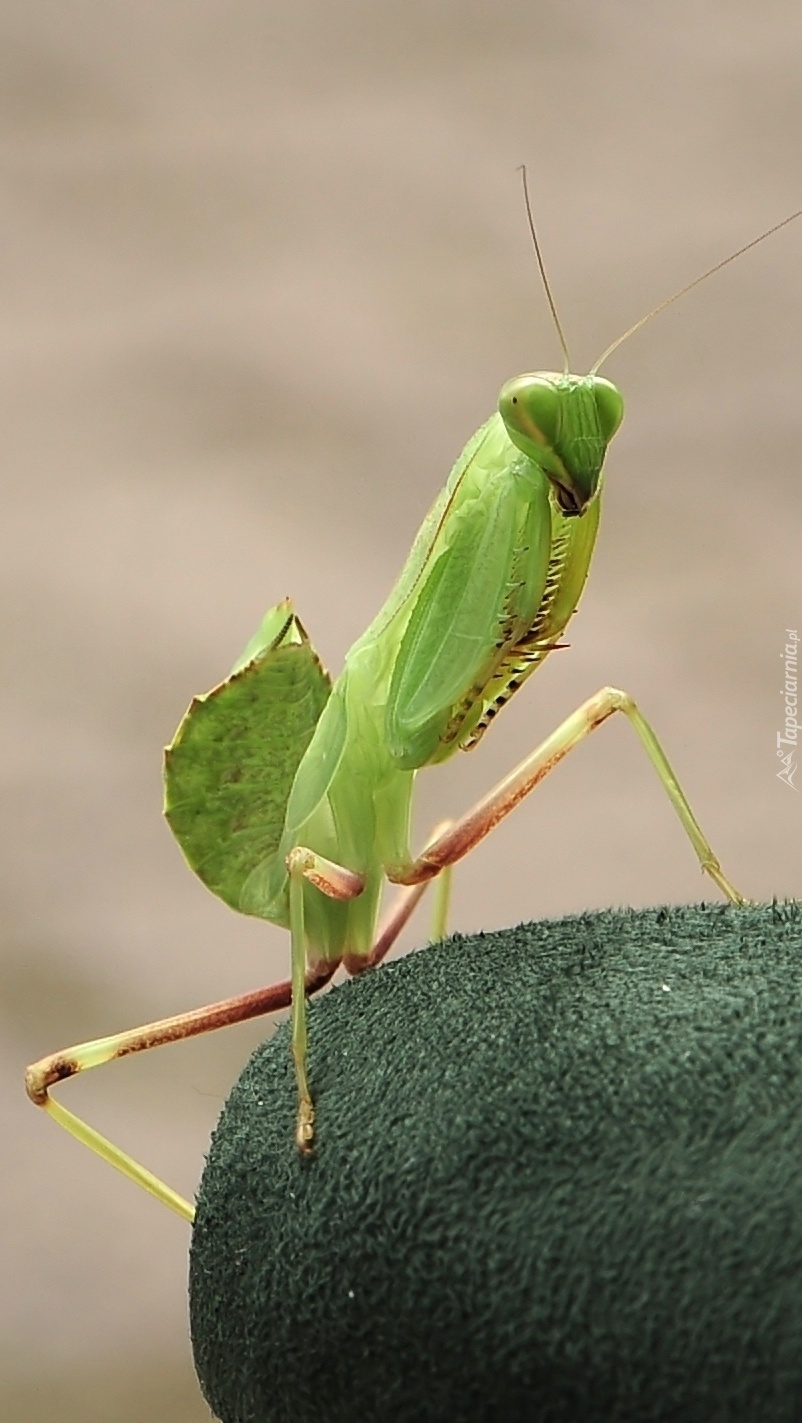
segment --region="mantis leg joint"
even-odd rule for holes
[[[62,1054],[57,1054],[44,1058],[26,1068],[25,1076],[25,1086],[28,1097],[37,1106],[46,1107],[49,1100],[48,1088],[75,1075],[80,1069],[78,1063],[73,1059]]]
[[[292,848],[287,855],[285,862],[290,879],[297,879],[300,875],[330,898],[347,901],[356,898],[363,892],[365,885],[365,876],[327,859],[304,846],[299,845]]]

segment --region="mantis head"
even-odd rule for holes
[[[564,373],[540,372],[518,376],[504,385],[499,398],[499,410],[511,440],[548,478],[562,513],[571,516],[581,515],[597,494],[605,452],[623,417],[623,401],[617,387],[597,374],[602,364],[630,337],[701,283],[801,216],[799,209],[706,270],[649,311],[609,345],[585,377],[571,375],[568,348],[547,275],[534,222],[529,195],[526,171],[522,166],[523,191],[529,228],[543,286],[565,361]]]
[[[579,377],[568,373],[536,372],[515,377],[503,386],[499,399],[499,411],[511,440],[548,478],[562,513],[568,516],[581,515],[595,497],[608,444],[620,425],[624,411],[623,399],[616,386],[595,374]]]

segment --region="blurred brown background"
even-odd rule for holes
[[[289,593],[333,669],[380,603],[438,486],[510,374],[560,363],[524,221],[516,164],[528,162],[540,231],[575,367],[585,369],[624,326],[712,262],[801,204],[802,10],[793,0],[731,3],[424,3],[124,0],[115,3],[5,1],[0,7],[0,341],[4,498],[2,1033],[4,1273],[0,1415],[32,1423],[203,1419],[185,1336],[186,1229],[36,1114],[21,1095],[23,1063],[51,1049],[270,981],[288,966],[283,934],[232,915],[191,878],[160,819],[160,755],[190,697],[223,675],[268,605]],[[621,349],[605,372],[625,391],[629,416],[611,451],[600,547],[571,644],[519,697],[475,755],[421,779],[420,828],[469,804],[584,697],[609,680],[632,691],[652,718],[731,878],[755,898],[798,894],[802,797],[776,780],[783,630],[801,623],[802,222],[721,274]],[[454,926],[473,929],[595,906],[713,898],[631,732],[614,723],[572,758],[458,875]],[[89,1075],[63,1098],[191,1196],[212,1124],[239,1065],[264,1029],[253,1027]]]

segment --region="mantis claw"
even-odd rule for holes
[[[738,891],[725,876],[717,859],[708,857],[701,860],[702,871],[708,875],[731,903],[739,907],[749,906],[753,902]]]
[[[312,1154],[314,1145],[314,1107],[310,1098],[302,1098],[300,1102],[296,1130],[296,1144],[299,1151],[306,1156]]]

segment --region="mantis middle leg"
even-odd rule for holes
[[[311,1152],[314,1135],[314,1107],[307,1075],[307,1019],[305,982],[307,950],[304,916],[304,882],[308,881],[329,898],[347,900],[357,897],[364,889],[364,877],[302,846],[297,846],[286,856],[290,885],[290,917],[292,972],[292,1047],[299,1101],[296,1135],[297,1147],[304,1153]],[[391,948],[413,911],[431,876],[427,876],[416,885],[407,887],[407,894],[396,901],[387,920],[380,929],[369,955],[363,956],[346,952],[341,962],[351,975],[377,965]],[[433,938],[439,938],[445,935],[451,878],[450,866],[438,873],[438,891],[433,919]],[[444,822],[432,833],[435,837],[445,831],[450,822]],[[420,892],[413,897],[413,889]]]

